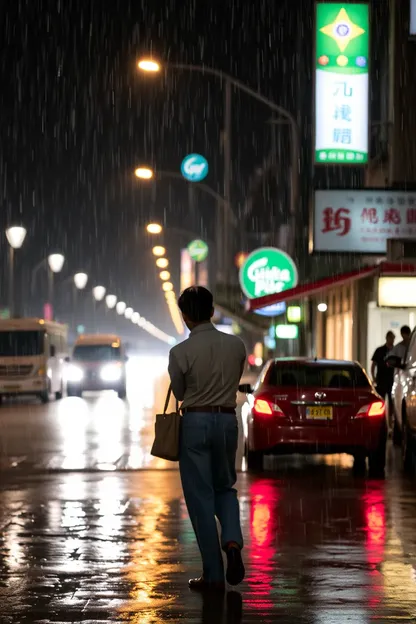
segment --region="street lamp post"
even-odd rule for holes
[[[224,245],[225,243],[223,222],[232,223],[234,227],[238,227],[238,221],[231,206],[230,200],[227,200],[208,185],[201,182],[196,183],[190,182],[193,185],[214,198],[227,214],[229,218],[226,218],[217,214],[217,233],[215,237],[215,249],[216,271],[218,277],[217,281],[221,282],[221,275],[225,276],[224,271],[226,263],[224,253]],[[136,177],[143,180],[160,179],[165,177],[184,181],[183,176],[177,172],[161,170],[154,170],[148,167],[141,166],[135,169]],[[147,232],[151,234],[160,234],[163,228],[159,223],[149,223],[146,228]],[[182,233],[191,233],[182,229]],[[179,232],[178,228],[174,229]],[[195,234],[196,237],[200,236]],[[218,210],[218,213],[222,211]]]
[[[298,203],[300,180],[300,171],[299,167],[300,149],[299,143],[300,139],[298,125],[294,116],[287,110],[223,71],[210,67],[178,63],[169,63],[163,66],[166,71],[173,69],[201,73],[219,78],[225,86],[224,131],[223,137],[224,165],[224,202],[230,201],[231,157],[231,148],[230,144],[232,115],[232,87],[245,93],[263,104],[288,121],[291,127],[291,198],[290,202],[291,238],[288,244],[288,252],[294,255],[295,247],[295,222],[298,209]],[[138,62],[138,68],[145,72],[157,73],[161,71],[162,67],[158,62],[152,59],[143,59]],[[225,249],[229,249],[229,240],[228,221],[224,214],[223,225]],[[228,268],[228,262],[224,265]]]
[[[49,271],[48,272],[48,302],[51,307],[51,315],[52,321],[54,318],[54,275],[61,272],[64,264],[65,258],[62,254],[58,253],[54,253],[49,255],[47,259]]]
[[[14,290],[14,258],[15,250],[21,248],[25,239],[27,231],[24,227],[18,226],[11,226],[6,231],[6,237],[9,244],[9,280],[8,287],[9,289],[8,296],[9,314],[12,319],[15,313]]]
[[[73,275],[73,312],[72,314],[74,327],[76,328],[77,324],[76,321],[77,299],[77,295],[78,291],[84,290],[86,288],[88,281],[88,275],[83,272],[79,272]]]

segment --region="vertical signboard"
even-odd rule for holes
[[[369,121],[368,115],[369,71],[369,13],[367,4],[349,3],[328,3],[318,2],[316,9],[315,55],[315,164],[340,164],[359,165],[368,163]]]
[[[195,285],[195,264],[186,248],[181,251],[181,262],[180,285],[180,289],[182,293],[186,288]]]
[[[210,287],[209,286],[208,267],[208,263],[206,259],[205,261],[198,263],[197,271],[198,273],[197,280],[197,284],[206,288]]]
[[[416,0],[410,0],[410,30],[409,34],[413,37],[415,37],[416,35]]]

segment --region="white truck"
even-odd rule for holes
[[[67,326],[56,322],[33,318],[18,318],[16,319],[0,320],[0,401],[5,397],[21,395],[35,395],[44,403],[48,403],[51,393],[58,399],[62,398],[64,388],[65,366],[65,359],[68,353],[67,338]]]

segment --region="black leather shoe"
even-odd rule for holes
[[[245,569],[241,555],[241,550],[237,547],[233,546],[227,548],[226,552],[228,564],[227,567],[226,579],[229,584],[235,586],[242,582],[245,576]]]
[[[190,589],[201,591],[214,591],[221,592],[225,591],[225,582],[213,582],[207,581],[202,577],[194,579],[190,579],[188,583]]]

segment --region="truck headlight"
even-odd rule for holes
[[[82,369],[76,366],[72,365],[68,367],[67,372],[67,380],[70,382],[74,383],[82,381],[84,374]]]
[[[105,382],[116,382],[121,380],[122,374],[121,367],[116,365],[106,365],[101,369],[100,374],[101,380]]]

